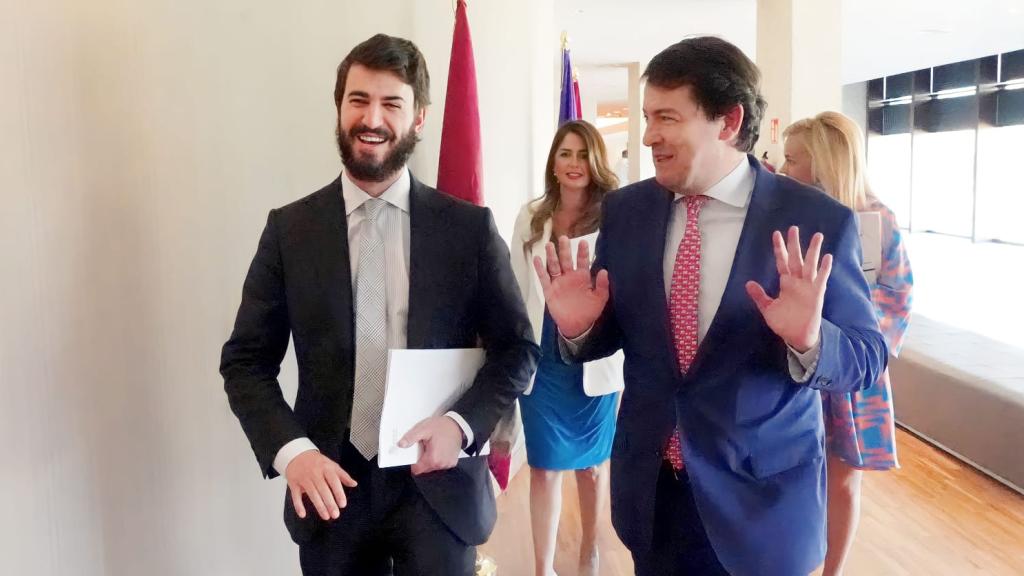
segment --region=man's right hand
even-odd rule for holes
[[[554,243],[548,243],[546,247],[547,265],[537,256],[532,262],[540,280],[548,310],[564,338],[572,339],[581,335],[591,328],[603,312],[609,297],[609,282],[607,270],[600,270],[594,280],[591,276],[589,248],[586,241],[580,241],[574,263],[570,242],[567,236],[561,236],[558,240],[557,255]]]
[[[306,494],[324,521],[340,518],[340,508],[345,508],[347,504],[344,487],[353,488],[357,486],[355,480],[336,463],[316,450],[309,450],[299,454],[288,464],[285,473],[294,508],[301,519],[307,517],[302,495]]]

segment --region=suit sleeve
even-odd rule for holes
[[[833,253],[833,267],[826,290],[822,316],[819,360],[806,385],[827,392],[851,392],[869,387],[875,383],[887,365],[888,352],[877,322],[867,283],[860,268],[861,249],[854,215],[851,211],[843,221]]]
[[[486,353],[486,359],[472,386],[458,401],[451,410],[461,415],[472,429],[474,442],[465,449],[468,454],[476,454],[490,436],[501,416],[511,409],[514,401],[527,387],[534,371],[540,354],[539,348],[533,339],[533,332],[516,282],[511,270],[507,246],[498,233],[490,210],[486,210],[479,239],[478,276],[478,291],[474,305],[479,319],[478,334]]]
[[[278,475],[272,464],[279,449],[292,440],[306,435],[283,396],[277,377],[287,348],[290,333],[280,246],[274,211],[271,212],[243,286],[242,299],[231,336],[222,349],[220,370],[231,409],[238,418],[256,456],[264,476],[273,477]]]

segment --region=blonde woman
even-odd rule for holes
[[[817,187],[856,212],[880,212],[882,258],[875,283],[871,288],[873,304],[891,355],[895,357],[899,352],[909,320],[912,297],[913,277],[898,225],[892,212],[872,194],[866,178],[863,139],[860,127],[851,119],[837,112],[824,112],[814,117],[796,122],[784,131],[785,162],[779,171],[797,180]],[[874,387],[852,394],[823,394],[827,441],[828,506],[827,529],[828,547],[823,576],[837,576],[841,574],[854,537],[860,514],[860,489],[863,470],[887,470],[897,466],[894,417],[889,374],[886,370]]]
[[[557,329],[547,311],[542,290],[531,263],[535,254],[543,259],[545,246],[551,239],[587,237],[592,247],[600,224],[601,203],[606,194],[617,187],[617,179],[607,163],[605,146],[599,131],[586,121],[573,121],[562,125],[554,136],[546,164],[544,196],[524,205],[517,219],[511,249],[512,264],[542,355],[533,383],[520,400],[531,478],[530,503],[536,576],[553,576],[555,545],[561,507],[561,483],[563,471],[574,470],[579,493],[582,533],[578,573],[583,576],[594,576],[598,573],[597,522],[608,498],[608,465],[614,433],[618,391],[622,390],[622,360],[620,355],[582,365],[563,364],[557,346]]]

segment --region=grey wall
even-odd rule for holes
[[[867,82],[857,82],[859,83],[847,84],[842,87],[842,112],[857,122],[866,135],[867,125]]]

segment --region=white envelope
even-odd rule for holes
[[[380,425],[378,463],[381,468],[414,464],[420,458],[421,448],[420,444],[404,449],[397,447],[398,441],[419,422],[426,418],[445,414],[471,386],[485,359],[485,350],[477,348],[472,349],[389,350],[386,390]],[[481,454],[489,454],[489,443],[484,445]],[[463,452],[460,457],[469,456]]]

